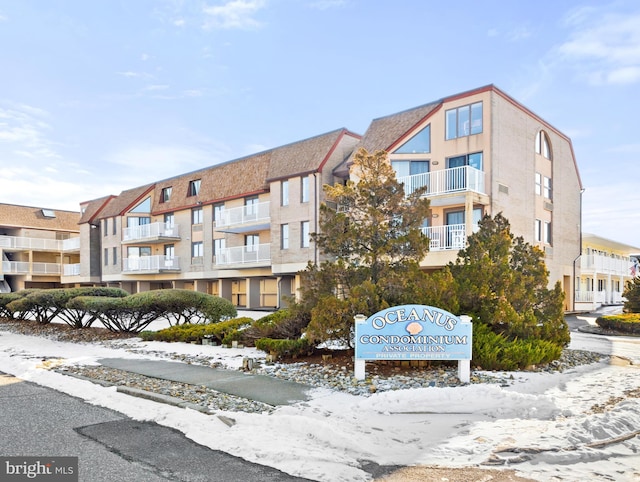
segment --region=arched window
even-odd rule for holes
[[[547,159],[551,160],[552,156],[551,147],[548,135],[542,130],[537,133],[535,143],[535,150],[537,154],[540,154]]]

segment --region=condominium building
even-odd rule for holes
[[[640,269],[637,256],[640,255],[640,248],[628,245],[589,233],[582,233],[582,254],[579,264],[579,277],[576,284],[575,300],[577,311],[591,311],[605,305],[618,305],[623,303],[622,294],[628,281],[640,275]]]
[[[75,212],[0,203],[0,292],[16,291],[27,288],[46,288],[59,287],[63,266],[80,262],[79,213]]]
[[[566,294],[566,310],[574,310],[573,295],[579,275],[581,204],[582,187],[570,139],[555,128],[492,84],[374,120],[362,136],[340,129],[260,153],[163,180],[81,204],[78,256],[63,259],[61,280],[62,285],[102,284],[121,287],[131,292],[165,288],[186,288],[219,295],[246,309],[271,309],[285,305],[288,297],[295,296],[300,285],[299,271],[323,258],[309,236],[318,229],[319,205],[325,200],[322,186],[350,179],[351,158],[358,148],[388,151],[390,161],[407,192],[426,185],[432,215],[424,222],[424,231],[431,241],[430,251],[421,264],[425,270],[439,269],[454,259],[483,215],[503,214],[510,222],[513,234],[543,249],[552,285],[559,280]]]

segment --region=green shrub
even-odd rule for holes
[[[242,341],[249,345],[254,344],[257,339],[263,338],[286,339],[292,339],[299,338],[309,323],[310,315],[302,310],[286,308],[276,311],[254,321],[250,327],[242,331]]]
[[[626,282],[624,291],[622,295],[625,299],[624,306],[624,311],[627,313],[640,313],[640,275]]]
[[[0,293],[0,317],[12,318],[19,319],[26,319],[30,313],[27,311],[23,312],[17,311],[12,310],[9,306],[12,302],[20,299],[38,290],[34,289],[26,289],[16,292],[4,293]]]
[[[261,350],[270,354],[274,354],[279,358],[296,358],[302,355],[307,355],[313,352],[313,346],[307,338],[293,339],[277,339],[263,338],[256,341],[255,345],[257,349]]]
[[[539,339],[509,340],[505,335],[493,332],[491,328],[483,323],[473,323],[473,364],[487,370],[513,370],[522,369],[532,365],[546,364],[559,358],[562,352],[562,346],[548,341]]]
[[[68,307],[72,309],[84,310],[90,316],[96,316],[108,330],[115,332],[122,332],[137,333],[141,331],[163,314],[156,309],[156,306],[145,297],[137,294],[121,298],[116,298],[92,296],[79,296],[69,301]]]
[[[619,332],[633,334],[640,334],[640,313],[625,313],[627,314],[611,315],[596,318],[596,324],[602,328],[608,330],[618,331]]]
[[[145,331],[140,334],[143,340],[150,341],[179,342],[201,342],[204,337],[208,336],[218,343],[225,343],[229,342],[233,339],[239,339],[237,334],[241,329],[250,325],[253,320],[248,317],[241,317],[217,323],[209,324],[187,324],[175,325],[169,328],[163,329],[156,332],[149,331]]]
[[[214,323],[237,316],[237,311],[230,301],[219,297],[196,291],[183,289],[162,289],[143,292],[132,295],[137,297],[147,306],[166,318],[171,326],[187,323],[193,324],[204,323]]]

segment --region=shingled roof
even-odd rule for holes
[[[393,143],[403,136],[442,105],[444,101],[440,100],[435,102],[427,104],[380,118],[374,119],[354,151],[362,147],[371,152],[378,150],[389,150]]]
[[[144,195],[152,190],[154,184],[148,184],[146,185],[123,191],[120,195],[114,197],[109,200],[104,208],[96,215],[94,219],[100,219],[122,215],[126,210],[142,199]]]
[[[92,221],[97,215],[106,205],[115,196],[111,195],[97,199],[81,203],[81,210],[82,214],[79,223],[80,224],[88,223]]]
[[[333,131],[277,148],[272,151],[272,156],[267,177],[267,181],[285,178],[312,172],[320,170],[324,162],[343,135],[347,134],[354,135],[344,128]]]
[[[25,206],[0,203],[0,226],[40,229],[56,231],[68,231],[77,232],[80,216],[79,212],[37,207]]]

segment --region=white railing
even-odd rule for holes
[[[435,226],[422,228],[423,233],[430,238],[430,251],[449,250],[458,250],[463,249],[466,245],[466,241],[465,224],[451,224],[453,225]]]
[[[218,265],[241,264],[263,262],[270,262],[270,244],[258,244],[260,245],[234,247],[222,249],[220,253],[216,254],[214,264]]]
[[[62,271],[59,263],[53,263],[35,262],[31,263],[23,261],[2,261],[2,272],[5,274],[26,274],[30,273],[35,274],[46,274],[59,275]]]
[[[484,172],[470,166],[463,166],[419,174],[399,177],[398,182],[404,184],[405,194],[407,197],[417,189],[427,185],[427,190],[424,196],[432,196],[440,194],[469,191],[485,193],[485,174]]]
[[[80,249],[80,237],[71,237],[73,238],[66,239],[62,241],[62,251],[76,251]]]
[[[127,241],[142,240],[150,238],[159,238],[163,237],[170,238],[179,238],[179,226],[175,224],[171,224],[162,222],[148,224],[135,226],[124,228],[123,233],[123,241]]]
[[[588,255],[582,255],[581,260],[581,270],[591,270],[595,272],[624,276],[632,276],[631,271],[634,263],[628,258],[614,258],[605,255],[592,254]]]
[[[158,255],[154,256],[146,256],[126,258],[123,259],[123,272],[136,272],[149,271],[156,272],[166,270],[179,270],[180,268],[179,257],[170,257],[162,255]]]
[[[11,249],[37,250],[52,251],[62,251],[62,241],[54,239],[7,236],[2,235],[0,238],[0,248]]]
[[[66,276],[79,276],[80,274],[80,269],[81,265],[79,264],[64,264],[63,267],[63,275]]]
[[[234,225],[253,224],[263,222],[269,222],[270,218],[270,201],[233,208],[224,209],[220,214],[219,218],[215,220],[215,225],[217,228],[226,227]]]
[[[575,294],[575,301],[578,302],[593,302],[594,300],[594,292],[592,291],[576,291]]]

